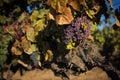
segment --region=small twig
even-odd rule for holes
[[[28,64],[25,64],[23,61],[19,60],[17,62],[26,68],[28,68]]]
[[[80,54],[81,54],[85,62],[87,62],[87,59],[83,50],[84,49],[78,49]]]

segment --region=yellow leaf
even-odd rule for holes
[[[48,59],[48,54],[45,54],[45,61],[49,60]]]
[[[75,44],[75,43],[72,42],[74,41],[70,41],[68,45],[67,43],[66,49],[70,50],[74,48]]]
[[[28,19],[28,14],[25,12],[24,12],[19,16],[18,21],[19,22],[21,22],[25,20],[26,19]]]
[[[41,19],[39,20],[35,23],[33,25],[35,28],[35,30],[40,31],[44,30],[45,26],[45,19]]]
[[[34,10],[31,16],[30,15],[30,19],[33,21],[36,20],[39,14],[40,13],[36,10]]]
[[[50,0],[50,4],[53,9],[56,9],[57,1],[59,0]]]
[[[32,42],[36,42],[35,35],[35,33],[34,28],[30,27],[27,27],[26,32],[27,39]]]
[[[47,50],[47,52],[45,54],[45,61],[52,61],[53,57],[53,54],[51,50]]]
[[[31,54],[36,51],[38,51],[38,49],[36,45],[37,44],[31,44],[29,48],[26,52],[27,54]]]
[[[27,53],[28,49],[29,49],[31,44],[30,41],[27,40],[26,37],[22,37],[21,40],[21,45],[25,53]]]
[[[58,13],[63,13],[67,7],[66,4],[65,0],[58,0],[57,4],[56,9]]]

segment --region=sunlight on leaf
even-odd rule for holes
[[[52,61],[53,57],[53,54],[51,50],[47,50],[47,52],[45,54],[45,61]]]
[[[47,15],[47,20],[55,20],[54,16],[49,12]]]
[[[73,6],[71,7],[77,11],[80,11],[79,5],[80,5],[77,1],[77,0],[72,1],[74,0],[69,0],[69,2],[68,2],[70,6]]]
[[[36,44],[31,44],[29,48],[26,52],[27,54],[31,54],[36,51],[38,51],[38,46],[37,48]]]
[[[35,35],[35,33],[34,28],[30,27],[27,27],[26,32],[27,39],[32,42],[36,42]]]
[[[30,15],[30,19],[33,21],[36,20],[39,14],[40,13],[36,10],[34,10],[31,16]]]
[[[66,49],[70,50],[74,48],[75,44],[72,40],[69,42],[70,43],[66,45]]]
[[[56,9],[57,1],[59,0],[50,0],[50,4],[53,9]]]
[[[56,11],[59,13],[63,13],[66,9],[67,8],[65,0],[58,0],[56,8]]]
[[[50,4],[53,9],[57,11],[55,12],[62,13],[63,13],[67,7],[67,2],[69,1],[65,0],[50,0]]]
[[[90,35],[86,38],[89,40],[93,40],[95,38],[91,35]]]
[[[62,25],[66,24],[70,24],[73,19],[72,12],[71,14],[71,9],[70,8],[66,8],[65,12],[62,14],[56,16],[56,20],[57,24]]]
[[[31,44],[30,41],[27,40],[26,37],[22,37],[21,40],[21,45],[25,53],[28,53],[28,49],[29,49]]]
[[[35,23],[33,25],[35,28],[35,30],[40,31],[44,30],[45,26],[45,19],[41,19],[39,20]]]

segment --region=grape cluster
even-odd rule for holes
[[[37,67],[38,65],[39,60],[40,62],[40,52],[37,51],[33,52],[30,56],[30,60],[32,60],[33,66]]]
[[[65,35],[64,39],[64,43],[67,44],[71,41],[69,40],[71,40],[77,44],[80,44],[78,45],[82,46],[84,42],[90,34],[91,30],[89,18],[88,20],[86,16],[82,16],[81,18],[77,17],[73,22],[72,20],[72,23],[65,28],[64,31],[64,35]]]

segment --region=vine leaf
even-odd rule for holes
[[[60,0],[57,2],[56,9],[58,13],[63,13],[66,9],[67,8],[65,0]]]
[[[25,53],[31,54],[29,53],[28,53],[28,49],[29,49],[31,44],[30,41],[27,40],[25,36],[21,38],[21,46],[23,49]]]
[[[24,12],[19,16],[18,21],[19,22],[21,22],[29,18],[28,17],[29,15],[25,12]]]
[[[56,20],[57,24],[62,25],[66,24],[70,24],[73,19],[72,12],[71,14],[71,9],[70,8],[66,8],[66,9],[63,13],[56,16]]]
[[[62,13],[63,13],[65,9],[66,7],[67,9],[66,3],[67,5],[67,0],[50,0],[50,4],[53,9],[57,11],[55,12]]]
[[[20,47],[20,42],[17,40],[16,39],[11,49],[11,52],[16,55],[22,55],[23,52],[21,46]]]
[[[26,33],[27,39],[32,42],[36,42],[35,35],[35,33],[34,28],[27,26]]]
[[[80,11],[79,4],[77,1],[77,0],[72,1],[74,0],[69,0],[69,2],[68,2],[70,6],[72,6],[73,9],[77,11]]]
[[[90,35],[86,38],[89,40],[93,40],[94,37],[91,35]]]
[[[58,0],[50,0],[49,2],[52,8],[55,9],[56,9],[56,5],[58,4],[56,4]]]
[[[30,19],[33,21],[36,20],[39,14],[40,13],[36,10],[34,10],[31,16],[30,15]]]
[[[32,43],[25,38],[27,37],[22,37],[21,45],[23,49],[26,54],[32,54],[33,52],[38,50],[37,46],[35,45],[37,44],[30,44]]]
[[[46,26],[45,23],[45,19],[41,19],[39,20],[35,23],[33,25],[36,31],[40,31],[44,30],[45,26]]]
[[[37,44],[31,44],[29,48],[26,52],[27,54],[31,54],[36,51],[38,51],[38,49],[36,45]]]
[[[92,20],[94,17],[94,15],[98,13],[100,9],[100,6],[97,4],[93,6],[93,8],[86,11],[86,13]]]
[[[49,12],[47,15],[47,20],[55,20],[54,16]]]
[[[47,50],[47,52],[45,54],[45,61],[52,61],[53,57],[53,54],[51,50]]]
[[[9,26],[4,27],[4,31],[7,33],[11,34],[12,36],[16,33],[14,29],[13,25],[9,25]]]

